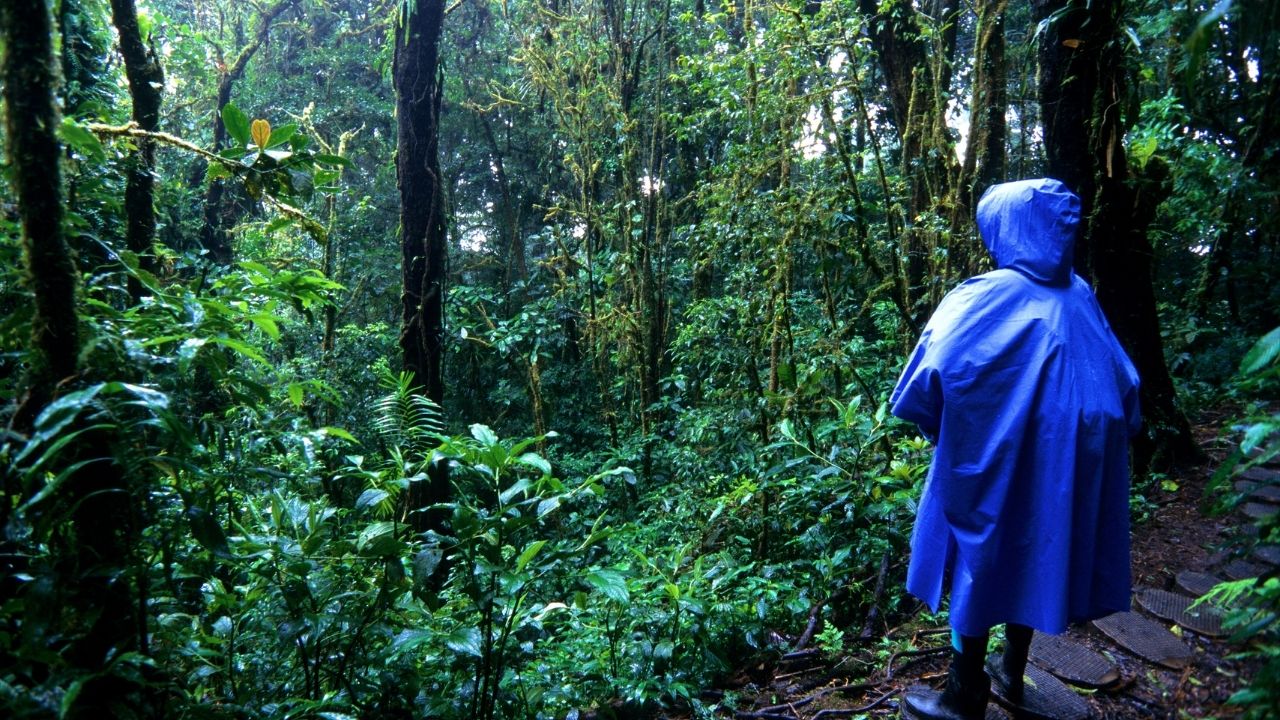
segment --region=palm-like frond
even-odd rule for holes
[[[440,406],[419,392],[419,388],[414,385],[412,372],[404,371],[397,375],[387,372],[381,379],[381,383],[389,392],[376,402],[374,427],[387,443],[411,453],[428,451],[440,442],[445,429],[443,412]]]

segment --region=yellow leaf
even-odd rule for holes
[[[256,119],[252,121],[251,130],[251,136],[254,143],[260,148],[266,148],[270,138],[271,132],[271,127],[268,121],[261,119]]]
[[[1078,39],[1064,39],[1061,44],[1072,49],[1079,47],[1082,42]]]

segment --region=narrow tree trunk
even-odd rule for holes
[[[219,152],[226,143],[226,131],[221,114],[222,108],[230,102],[234,85],[243,75],[251,59],[268,40],[273,23],[280,15],[294,6],[300,0],[280,0],[262,13],[257,32],[252,40],[241,49],[234,62],[226,70],[220,78],[215,100],[214,117],[213,151]],[[212,261],[221,265],[231,264],[233,256],[230,236],[227,231],[225,185],[221,179],[210,183],[206,192],[204,208],[204,222],[201,234],[201,243]]]
[[[419,0],[402,8],[396,27],[393,78],[396,95],[397,125],[397,182],[400,198],[400,222],[403,284],[401,300],[402,324],[400,339],[404,368],[412,373],[426,396],[438,404],[443,404],[443,376],[444,304],[446,288],[446,230],[442,181],[438,158],[439,126],[442,86],[439,70],[439,51],[444,12],[444,0]],[[446,467],[433,464],[427,481],[412,484],[409,501],[413,508],[424,508],[447,500],[451,494]],[[443,530],[444,518],[435,513],[421,512],[414,514],[415,531]],[[434,577],[438,583],[447,571],[442,565]]]
[[[159,114],[164,76],[154,49],[146,45],[141,36],[134,0],[111,0],[113,22],[120,38],[120,46],[132,99],[132,117],[141,129],[151,132],[159,130]],[[137,145],[128,162],[125,197],[126,226],[126,247],[137,256],[141,268],[149,272],[154,270],[153,244],[156,230],[156,223],[153,199],[155,151],[155,141],[145,137],[136,139]],[[141,299],[144,290],[136,278],[130,277],[128,283],[129,294],[135,303]]]

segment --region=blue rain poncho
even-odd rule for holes
[[[1053,634],[1065,631],[1067,624],[1129,609],[1128,440],[1140,427],[1137,374],[1109,327],[1089,285],[1072,271],[1073,242],[1080,217],[1080,200],[1057,180],[1031,180],[997,185],[984,195],[977,208],[978,228],[999,269],[967,280],[946,296],[927,325],[891,399],[892,413],[915,424],[937,447],[914,527],[906,588],[936,611],[949,581],[951,627],[965,635],[979,635],[998,624],[1013,622]]]

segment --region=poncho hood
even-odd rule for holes
[[[1066,285],[1071,283],[1073,250],[1081,209],[1080,199],[1061,182],[1053,179],[1034,179],[994,185],[985,192],[977,207],[977,225],[986,246],[999,268],[1011,268],[1037,281],[1055,285]]]

